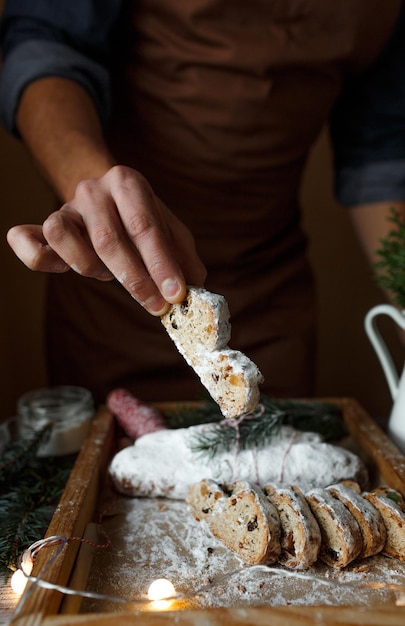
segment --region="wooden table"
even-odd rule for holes
[[[12,589],[10,583],[10,579],[6,580],[0,577],[0,624],[6,623],[8,619],[10,619],[15,608],[16,608],[18,601],[18,597]]]

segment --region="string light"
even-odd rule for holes
[[[11,586],[14,592],[18,595],[22,595],[24,591],[33,568],[33,560],[31,555],[31,551],[26,550],[23,554],[21,560],[20,567],[16,570],[12,576],[11,581]]]
[[[164,578],[161,578],[154,581],[150,586],[148,590],[148,599],[152,602],[152,607],[158,610],[167,610],[172,603],[175,595],[175,588],[173,584],[168,580]]]
[[[228,580],[238,574],[256,570],[260,570],[276,576],[292,577],[324,585],[336,585],[335,581],[294,570],[263,565],[254,565],[237,569],[223,575],[196,590],[189,593],[177,593],[172,583],[166,579],[157,579],[150,585],[147,597],[135,598],[127,598],[109,595],[83,590],[74,590],[67,587],[49,582],[38,576],[30,576],[36,554],[43,548],[60,543],[58,550],[53,555],[43,569],[44,575],[48,568],[58,557],[69,541],[65,536],[55,536],[37,541],[25,550],[20,561],[19,568],[13,575],[12,579],[17,586],[16,593],[22,593],[21,589],[15,581],[19,579],[24,579],[46,589],[56,590],[67,595],[72,595],[99,600],[114,602],[135,606],[141,605],[158,610],[167,610],[175,600],[186,600],[201,596],[210,591],[217,585],[222,585]],[[354,591],[362,589],[391,590],[398,594],[396,602],[397,606],[403,606],[405,598],[405,588],[404,584],[364,582],[341,582],[340,585],[349,588]],[[33,584],[22,597],[12,619],[14,619],[21,609],[24,602],[36,586]]]
[[[14,592],[18,595],[22,595],[25,589],[27,583],[27,579],[25,575],[22,570],[18,569],[13,573],[11,580],[11,586]]]

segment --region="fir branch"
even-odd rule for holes
[[[308,432],[315,432],[321,435],[325,441],[336,440],[341,438],[347,434],[347,430],[345,426],[341,409],[338,405],[321,401],[283,400],[272,401],[278,408],[284,412],[283,424],[292,426],[298,430]],[[263,401],[264,404],[269,401],[264,398]]]
[[[21,490],[17,492],[6,494],[0,499],[0,565],[8,568],[15,569],[17,564],[19,553],[26,547],[43,536],[51,519],[53,511],[53,507],[46,501],[41,504],[37,504],[30,493]]]
[[[31,459],[36,456],[37,451],[42,444],[48,440],[52,426],[51,422],[38,431],[33,431],[28,435],[18,440],[3,453],[0,465],[0,489],[3,483],[8,483],[13,476],[22,472],[25,466],[29,465]]]
[[[7,567],[12,569],[16,567],[18,554],[26,547],[44,535],[73,465],[74,457],[58,458],[39,458],[30,454],[25,460],[24,467],[21,467],[19,473],[12,471],[8,478],[0,487],[0,566]],[[10,456],[19,456],[22,450],[27,449],[27,440],[18,441],[10,446]],[[33,440],[29,437],[29,443]]]
[[[346,434],[341,410],[337,405],[318,401],[311,402],[307,401],[275,400],[262,395],[261,400],[261,411],[240,421],[236,427],[234,420],[221,420],[215,427],[203,430],[196,434],[190,448],[197,454],[205,454],[211,459],[220,451],[230,451],[237,443],[241,449],[264,446],[271,441],[274,436],[278,434],[282,425],[290,425],[298,430],[314,432],[321,434],[324,440],[338,439]],[[202,411],[206,416],[206,407],[202,407]],[[195,412],[194,414],[193,423],[197,423]]]
[[[284,413],[283,423],[293,426],[299,430],[319,432],[326,440],[341,438],[346,433],[341,410],[338,405],[317,400],[312,401],[294,400],[289,400],[270,398],[262,394],[260,398],[260,404],[264,407],[265,415],[270,416],[274,410],[279,410]],[[197,406],[191,406],[181,405],[173,411],[167,411],[165,415],[170,428],[190,427],[197,424],[221,422],[224,418],[219,407],[209,396]]]
[[[283,417],[283,413],[275,407],[271,409],[268,407],[266,412],[256,417],[248,417],[239,422],[235,422],[235,420],[223,420],[214,427],[196,433],[190,447],[192,451],[198,454],[204,454],[212,459],[221,451],[230,451],[238,443],[240,449],[245,449],[252,448],[256,446],[263,446],[270,441],[279,432]]]
[[[392,206],[388,219],[395,227],[388,232],[386,237],[380,240],[380,247],[377,251],[377,255],[381,258],[374,265],[376,281],[379,287],[389,292],[393,302],[398,305],[401,309],[405,309],[405,222],[401,217],[398,211]]]

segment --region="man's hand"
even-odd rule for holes
[[[185,297],[186,283],[202,285],[207,273],[197,253],[191,233],[157,197],[143,176],[133,169],[122,166],[114,166],[100,178],[83,181],[77,186],[74,198],[49,216],[42,225],[26,225],[13,227],[7,234],[8,241],[17,256],[32,270],[51,272],[64,272],[72,269],[82,275],[102,280],[117,279],[138,302],[153,315],[162,315],[168,308],[170,303],[180,302]]]

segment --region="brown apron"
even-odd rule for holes
[[[316,341],[316,309],[313,279],[306,255],[306,238],[300,227],[299,185],[308,152],[326,120],[347,76],[367,65],[380,52],[394,24],[399,4],[371,0],[131,0],[124,3],[114,66],[114,113],[107,139],[118,161],[142,171],[160,197],[193,232],[201,256],[209,272],[205,287],[228,298],[232,318],[232,347],[243,351],[257,363],[266,378],[262,390],[272,396],[308,396],[314,393]],[[170,341],[159,321],[145,312],[118,283],[103,283],[71,273],[51,277],[49,296],[48,338],[51,382],[85,385],[102,401],[110,389],[124,385],[144,400],[199,398],[203,388]]]

